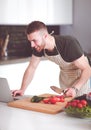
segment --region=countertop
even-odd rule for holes
[[[21,63],[25,62],[30,61],[31,57],[23,57],[11,56],[12,57],[8,57],[0,58],[0,65],[4,65],[11,64]]]
[[[18,63],[22,63],[30,61],[31,57],[31,56],[28,57],[24,56],[26,57],[22,56],[5,56],[7,57],[3,57],[1,58],[0,56],[0,65],[14,64]],[[90,62],[91,62],[91,54],[88,54]],[[48,60],[44,57],[42,57],[42,60]]]
[[[48,114],[37,112],[15,108],[7,106],[7,104],[5,103],[0,102],[0,130],[44,130],[42,129],[47,130],[91,130],[91,120],[85,119],[76,118],[67,116],[65,112],[61,112],[57,114],[53,115],[52,114]]]

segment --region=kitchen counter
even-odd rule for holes
[[[21,57],[13,56],[7,57],[9,56],[1,58],[0,59],[0,65],[4,65],[13,64],[20,63],[29,62],[31,58],[31,56],[29,57]],[[46,60],[46,58],[42,57],[42,60]]]
[[[11,56],[12,57],[8,57],[0,58],[0,65],[14,64],[19,63],[23,63],[31,60],[29,59],[32,57],[23,57]]]
[[[62,112],[54,115],[48,114],[37,112],[26,110],[20,109],[18,108],[8,107],[6,103],[0,103],[0,130],[44,130],[42,129],[47,130],[90,130],[91,128],[91,120],[85,119],[76,118],[67,116],[65,112]]]

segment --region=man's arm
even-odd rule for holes
[[[23,78],[22,83],[20,90],[15,90],[12,92],[14,96],[18,95],[16,94],[23,95],[26,89],[31,82],[33,78],[35,71],[39,63],[41,58],[39,57],[35,57],[37,56],[32,55],[30,62],[26,70],[25,71]]]
[[[73,62],[73,64],[79,68],[82,72],[81,71],[81,75],[78,81],[73,84],[74,88],[70,88],[68,92],[65,94],[68,95],[75,97],[76,95],[74,94],[76,94],[75,90],[77,89],[79,91],[80,89],[87,81],[91,76],[91,68],[88,62],[87,63],[87,59],[83,54],[81,57]],[[76,89],[74,89],[75,87]]]
[[[86,57],[83,55],[78,59],[79,60],[74,61],[75,66],[76,66],[82,71],[80,79],[77,81],[78,82],[73,85],[79,90],[87,81],[91,76],[91,68],[88,62]]]

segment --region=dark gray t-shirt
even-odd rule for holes
[[[64,61],[68,62],[72,62],[77,59],[81,57],[84,53],[84,52],[81,47],[78,41],[74,37],[70,36],[64,36],[54,35],[55,41],[56,46],[52,52],[51,52],[47,50],[45,50],[46,54],[50,56],[57,55],[58,53],[59,52],[61,56],[64,60]],[[40,51],[42,52],[37,52],[33,47],[33,52],[32,53],[36,56],[40,57],[44,56],[44,50]]]

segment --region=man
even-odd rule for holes
[[[41,60],[41,57],[44,56],[48,58],[50,60],[54,62],[59,65],[61,71],[60,72],[59,80],[60,82],[60,87],[67,90],[66,95],[67,96],[74,96],[72,97],[83,95],[84,93],[88,93],[90,86],[88,83],[91,75],[91,68],[89,64],[88,58],[85,56],[83,51],[79,44],[79,42],[74,38],[70,36],[63,36],[53,35],[49,34],[47,28],[45,24],[39,21],[34,21],[28,25],[27,30],[27,37],[31,44],[32,50],[33,48],[33,53],[31,59],[31,60],[24,74],[21,87],[20,90],[14,90],[13,93],[14,96],[18,94],[23,95],[26,89],[31,82],[32,80],[36,69]],[[53,89],[55,90],[56,88],[54,87]]]

